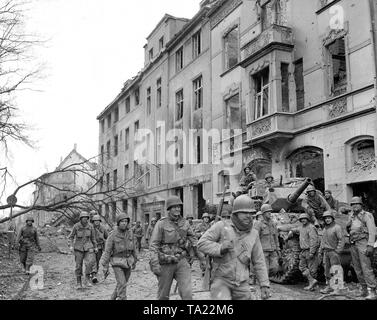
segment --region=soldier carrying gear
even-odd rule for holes
[[[319,191],[315,189],[314,185],[309,185],[306,192],[306,195],[301,204],[310,218],[310,221],[315,224],[313,225],[319,225],[318,221],[323,221],[322,216],[324,211],[326,211],[331,210],[330,206]]]
[[[110,235],[106,242],[105,250],[101,260],[101,263],[103,267],[104,274],[107,275],[110,263],[113,269],[117,284],[117,285],[111,297],[111,300],[127,300],[127,284],[131,274],[131,270],[135,269],[137,261],[137,256],[133,233],[130,227],[130,219],[127,214],[122,213],[116,217],[117,227]]]
[[[95,232],[98,251],[95,254],[95,258],[96,262],[93,266],[92,279],[93,284],[98,282],[97,278],[97,274],[99,269],[99,263],[103,253],[103,251],[105,248],[105,244],[106,240],[108,237],[108,232],[106,228],[101,224],[101,219],[100,215],[95,215],[92,217],[92,221]]]
[[[149,247],[149,241],[151,238],[155,225],[157,221],[157,219],[156,218],[152,218],[149,226],[148,226],[145,239],[146,239],[146,243]]]
[[[203,234],[211,227],[209,214],[206,212],[202,214],[202,219],[203,221],[199,224],[198,224],[194,231],[197,238],[198,239],[200,239]],[[198,258],[200,263],[200,267],[202,272],[203,277],[206,269],[206,257],[203,253],[198,250],[196,250],[196,254]]]
[[[142,226],[140,221],[137,221],[135,226],[133,230],[134,235],[136,239],[136,244],[139,254],[141,250],[141,242],[144,235],[143,227]]]
[[[234,202],[232,215],[230,221],[222,221],[215,224],[202,236],[198,243],[198,249],[213,258],[213,267],[211,277],[211,299],[217,299],[228,300],[232,299],[237,300],[251,300],[251,294],[248,281],[249,280],[250,264],[252,263],[259,283],[261,287],[261,295],[262,299],[268,299],[270,295],[269,289],[270,285],[262,247],[257,230],[253,229],[253,216],[256,212],[253,200],[249,197],[245,195],[240,195]]]
[[[30,268],[33,264],[34,257],[35,253],[35,249],[41,250],[37,229],[33,226],[34,220],[33,216],[26,217],[26,226],[22,227],[17,237],[16,242],[16,247],[19,248],[19,253],[20,261],[23,266],[24,270],[26,274],[30,274]]]
[[[299,216],[299,220],[302,226],[292,229],[293,233],[299,234],[300,250],[301,248],[300,256],[299,269],[302,273],[308,280],[310,284],[303,289],[306,290],[313,291],[318,284],[317,277],[318,265],[319,267],[318,259],[318,255],[319,239],[318,235],[317,230],[311,222],[310,224],[310,216],[306,213],[304,213]]]
[[[246,166],[243,171],[244,171],[244,175],[242,177],[239,182],[239,186],[242,187],[242,193],[247,193],[249,189],[251,189],[254,183],[257,179],[257,178],[254,172],[252,171],[250,166]]]
[[[376,228],[373,216],[370,212],[364,211],[362,207],[362,201],[360,197],[353,197],[350,204],[352,208],[352,214],[347,224],[347,230],[350,234],[351,252],[352,261],[357,277],[362,288],[361,296],[366,297],[367,300],[376,300],[376,279],[372,268],[371,261],[374,251],[374,244],[376,240]]]
[[[181,212],[183,204],[180,198],[175,196],[171,196],[166,200],[167,217],[161,218],[157,223],[153,232],[151,240],[150,249],[152,254],[150,262],[151,270],[158,278],[158,300],[168,300],[173,279],[176,278],[180,296],[184,300],[192,300],[191,268],[187,259],[189,245],[195,248],[197,244],[197,240],[190,225],[186,219],[182,218]]]
[[[94,228],[90,225],[88,221],[90,216],[85,212],[80,213],[80,222],[76,223],[73,228],[71,233],[68,237],[70,249],[74,252],[76,266],[75,271],[77,282],[76,289],[82,289],[82,274],[83,262],[85,262],[85,271],[84,286],[91,287],[90,278],[91,273],[93,269],[93,265],[95,262],[95,257],[94,253],[97,253],[97,249],[96,234]]]
[[[335,266],[339,266],[341,269],[341,262],[340,255],[344,247],[344,237],[341,226],[335,223],[335,218],[332,211],[324,211],[323,217],[325,224],[320,246],[319,253],[319,261],[323,260],[325,270],[326,282],[326,287],[320,293],[327,294],[333,291],[333,288],[331,288],[330,283],[331,276],[330,271],[331,267]]]
[[[261,208],[261,212],[262,216],[259,221],[254,224],[254,228],[258,231],[263,250],[266,262],[267,269],[270,275],[275,274],[278,270],[279,264],[278,262],[281,255],[280,251],[277,226],[275,222],[273,222],[271,218],[272,208],[269,204],[263,204]]]

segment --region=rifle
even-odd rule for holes
[[[210,284],[212,267],[212,263],[211,256],[210,258],[207,254],[206,259],[206,267],[203,279],[203,284],[202,286],[203,290],[208,291],[210,290]],[[225,185],[221,200],[220,201],[218,209],[216,213],[215,219],[215,221],[218,216],[221,216],[221,212],[223,207],[225,195],[227,190],[230,187],[227,185]]]

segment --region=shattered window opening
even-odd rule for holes
[[[239,27],[237,26],[234,28],[224,36],[224,40],[225,62],[225,70],[231,69],[233,67],[238,64],[239,60]]]
[[[269,114],[269,91],[270,87],[269,80],[269,66],[253,76],[254,81],[255,95],[254,118],[255,120],[259,118]]]
[[[327,47],[330,54],[331,64],[332,83],[331,86],[331,94],[335,96],[345,93],[347,89],[347,68],[346,61],[345,42],[344,37],[336,40]]]

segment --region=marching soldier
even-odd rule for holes
[[[26,226],[22,227],[17,237],[16,242],[16,247],[19,248],[19,253],[20,261],[23,266],[24,270],[26,274],[30,274],[30,268],[33,264],[34,257],[35,253],[35,249],[41,250],[37,229],[33,225],[34,221],[33,217],[30,216],[26,218]]]
[[[362,287],[361,296],[366,297],[367,300],[376,300],[376,279],[372,268],[371,261],[374,251],[374,246],[376,239],[376,228],[373,216],[371,213],[363,210],[362,205],[361,197],[353,197],[350,204],[352,208],[352,213],[349,221],[347,224],[347,230],[350,236],[352,262],[358,279]]]
[[[333,198],[332,193],[330,190],[325,190],[325,198],[331,209],[332,209],[338,212],[339,208],[339,201]]]
[[[181,215],[183,203],[178,196],[172,196],[166,200],[167,217],[161,218],[157,223],[153,232],[150,247],[152,254],[150,264],[152,271],[158,278],[158,300],[168,300],[173,279],[177,279],[178,291],[183,300],[192,300],[191,268],[187,259],[189,243],[195,248],[197,244],[197,240],[188,222]]]
[[[140,254],[141,248],[141,242],[144,235],[143,227],[142,226],[140,221],[137,221],[135,226],[133,230],[134,235],[136,239],[136,245],[139,252]]]
[[[268,299],[270,295],[270,285],[264,256],[262,246],[259,239],[258,233],[253,227],[253,216],[256,212],[253,201],[247,195],[240,195],[234,202],[231,220],[218,222],[209,229],[201,238],[198,243],[198,249],[209,256],[213,257],[213,265],[211,279],[211,298],[218,300],[251,300],[251,292],[249,286],[249,273],[250,263],[252,263],[261,289],[261,295],[262,299]]]
[[[105,277],[109,274],[109,262],[113,269],[117,284],[117,285],[111,297],[111,300],[127,300],[127,284],[131,274],[131,270],[135,269],[137,261],[137,256],[133,233],[130,227],[130,219],[127,214],[122,213],[116,217],[117,227],[110,235],[106,242],[105,250],[101,260]]]
[[[333,291],[330,285],[330,278],[331,280],[330,270],[332,266],[337,265],[341,267],[341,263],[340,254],[343,249],[345,244],[341,226],[335,223],[335,217],[331,211],[324,211],[323,217],[325,224],[321,241],[319,252],[319,262],[323,257],[323,262],[325,270],[326,286],[323,290],[319,291],[324,294],[327,294]]]
[[[149,247],[149,241],[151,238],[154,228],[156,224],[156,218],[152,218],[150,224],[147,229],[146,235],[145,239],[146,237],[146,242]]]
[[[71,233],[68,237],[70,249],[74,252],[76,266],[75,271],[77,282],[76,289],[82,289],[82,274],[83,262],[85,262],[85,271],[84,286],[91,287],[90,277],[95,259],[94,253],[97,253],[97,249],[96,236],[94,228],[88,223],[89,217],[89,213],[83,212],[80,215],[80,222],[76,223],[73,228]]]
[[[306,192],[306,196],[304,198],[302,202],[302,207],[305,208],[306,212],[309,216],[311,222],[312,222],[316,225],[323,221],[322,216],[324,211],[328,211],[331,210],[330,206],[318,190],[316,190],[314,186],[310,185],[309,185]]]
[[[261,220],[255,223],[254,228],[258,231],[264,254],[266,262],[267,269],[270,275],[276,273],[278,269],[278,261],[280,254],[280,249],[279,245],[277,225],[272,221],[271,217],[272,207],[268,204],[264,204],[261,208]]]
[[[92,221],[95,232],[98,251],[95,253],[96,263],[94,264],[92,276],[92,280],[93,284],[98,282],[97,278],[97,274],[99,269],[99,263],[102,256],[105,245],[106,240],[108,237],[108,233],[106,229],[101,223],[101,218],[99,215],[95,215],[92,217]]]

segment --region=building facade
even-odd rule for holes
[[[271,172],[277,181],[286,181],[295,177],[310,177],[319,190],[331,189],[336,199],[347,202],[354,195],[362,196],[369,210],[377,210],[377,204],[373,197],[377,190],[377,173],[375,155],[375,146],[377,129],[376,98],[376,3],[370,0],[235,0],[202,1],[199,12],[190,20],[179,19],[166,15],[149,37],[146,47],[146,63],[140,77],[143,123],[154,135],[154,143],[146,138],[152,149],[147,177],[143,183],[147,185],[137,195],[139,206],[136,216],[146,222],[157,213],[163,214],[165,198],[172,194],[179,194],[184,201],[184,215],[192,213],[199,218],[205,203],[218,204],[226,184],[231,185],[224,200],[230,201],[230,190],[236,190],[243,166],[250,165],[259,179],[264,179],[265,174]],[[177,164],[159,164],[161,154],[158,150],[169,138],[162,139],[162,132],[169,133],[173,128],[187,136],[192,135],[191,145],[180,136],[173,137],[173,152],[177,159]],[[148,59],[153,58],[164,28],[169,28],[169,20],[175,28],[162,43],[166,46],[152,62]],[[207,140],[202,132],[212,130],[222,133],[219,138]],[[166,125],[159,130],[159,122]]]

